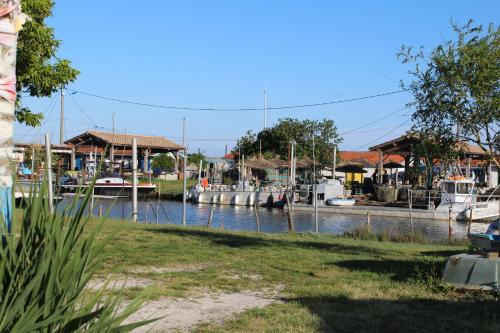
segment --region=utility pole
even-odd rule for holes
[[[313,200],[314,208],[315,229],[315,233],[318,234],[319,232],[318,214],[317,195],[316,174],[316,166],[315,145],[315,127],[313,130],[312,144],[313,166],[313,190],[314,202]]]
[[[183,121],[182,140],[184,149],[183,166],[183,198],[182,219],[182,223],[184,227],[186,224],[186,208],[187,176],[187,157],[188,151],[185,142],[185,122],[186,118],[184,116]]]
[[[265,90],[263,91],[264,97],[264,131],[267,127],[267,120],[268,102],[267,91]]]
[[[113,170],[114,168],[114,145],[115,127],[115,113],[112,113],[112,132],[113,132],[111,145],[110,158],[110,163]]]
[[[60,141],[60,145],[63,145],[64,143],[64,89],[63,85],[61,85],[60,92],[61,95],[60,100]]]
[[[45,134],[45,169],[47,178],[48,200],[48,205],[50,213],[53,214],[54,212],[54,206],[53,188],[52,173],[51,150],[49,134]]]

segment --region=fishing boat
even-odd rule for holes
[[[500,208],[500,201],[493,194],[484,196],[480,194],[473,179],[461,177],[453,177],[441,181],[436,195],[432,195],[432,191],[422,190],[408,190],[408,197],[409,206],[394,207],[379,205],[328,205],[328,200],[325,201],[319,200],[318,211],[326,213],[365,215],[369,212],[373,216],[421,219],[431,220],[476,221],[489,221],[493,220],[499,216]],[[299,211],[315,211],[312,205],[299,203],[294,205],[294,210]],[[423,200],[416,204],[418,198]]]

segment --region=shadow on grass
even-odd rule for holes
[[[421,255],[428,256],[443,257],[441,258],[446,259],[451,256],[462,253],[467,252],[467,249],[460,249],[456,250],[452,250],[432,251],[425,251],[421,252]]]
[[[326,251],[344,254],[353,255],[363,254],[380,255],[387,254],[387,251],[381,251],[373,248],[360,245],[353,246],[344,244],[324,242],[321,241],[293,239],[295,240],[277,239],[267,239],[258,235],[254,235],[256,236],[231,233],[223,233],[211,230],[156,228],[154,229],[149,229],[146,231],[157,233],[170,234],[183,237],[196,237],[202,239],[208,240],[214,244],[234,248],[241,248],[275,246],[295,248],[317,250]]]
[[[346,297],[308,297],[302,298],[290,299],[305,306],[321,320],[320,332],[498,332],[500,328],[500,323],[496,317],[496,310],[498,306],[498,302],[494,300],[474,300],[470,299],[457,301],[436,300],[417,298],[398,300],[370,299],[357,300]]]
[[[425,279],[429,273],[436,277],[441,277],[445,262],[424,261],[414,260],[410,261],[396,260],[346,260],[329,263],[328,265],[333,265],[353,271],[371,272],[390,276],[392,280],[400,282],[418,278]]]

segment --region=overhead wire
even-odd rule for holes
[[[411,119],[407,119],[402,123],[389,131],[373,140],[354,149],[353,149],[354,151],[359,150],[368,146],[389,135],[394,132],[394,130],[398,129],[402,127],[412,120]]]
[[[122,99],[109,97],[67,88],[67,90],[91,97],[111,101],[140,106],[156,108],[192,111],[206,111],[229,112],[235,112],[242,111],[240,112],[253,111],[263,111],[263,108],[224,108],[202,107],[199,108],[195,107],[191,107],[173,106],[157,104],[146,103]],[[386,92],[378,94],[345,99],[317,103],[305,104],[290,105],[274,107],[268,107],[267,110],[280,110],[287,109],[304,108],[321,106],[344,103],[369,99],[402,93],[408,91],[406,88],[401,90]]]

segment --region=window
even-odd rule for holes
[[[470,194],[472,188],[472,184],[470,183],[457,183],[457,193],[460,194]]]
[[[455,192],[455,183],[451,182],[444,182],[443,185],[443,191],[446,193],[450,194],[454,194]]]

